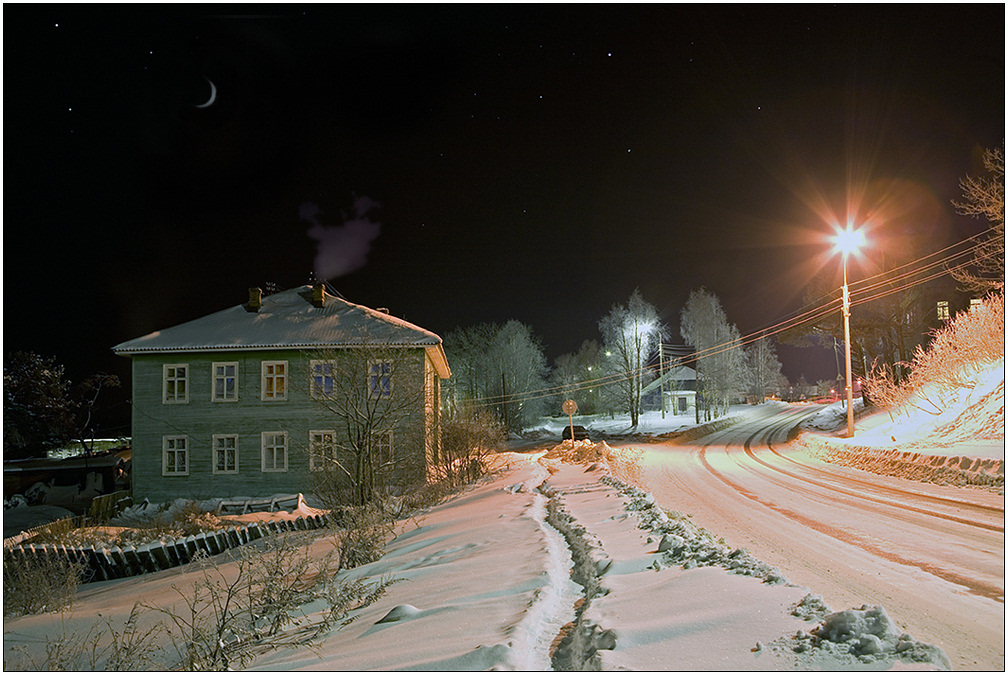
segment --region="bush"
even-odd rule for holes
[[[35,557],[28,555],[15,556],[5,550],[3,560],[4,575],[3,594],[4,616],[10,617],[47,612],[61,611],[71,606],[83,573],[83,564],[58,556]]]
[[[898,382],[893,370],[887,367],[874,367],[866,380],[866,386],[869,397],[883,407],[898,410],[910,404],[915,395],[925,398],[935,414],[941,412],[944,406],[941,397],[929,396],[925,389],[927,385],[937,388],[938,392],[948,392],[975,385],[974,375],[985,365],[996,363],[1004,358],[1004,293],[986,298],[980,305],[959,314],[948,324],[934,332],[928,349],[918,346],[911,362],[906,365],[911,373],[904,382]]]
[[[437,482],[442,482],[453,488],[468,484],[493,471],[493,457],[498,449],[502,447],[507,437],[506,431],[495,416],[487,411],[470,408],[463,410],[442,422],[441,445],[441,452],[432,468]]]

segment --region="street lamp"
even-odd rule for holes
[[[845,346],[846,387],[847,409],[847,437],[854,437],[852,378],[850,339],[849,319],[850,310],[847,274],[847,259],[849,254],[855,253],[860,246],[864,244],[864,237],[862,231],[852,229],[849,224],[846,230],[838,231],[833,238],[835,249],[842,253],[843,267],[843,285],[842,289],[843,299],[842,312],[844,320]]]

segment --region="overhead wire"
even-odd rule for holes
[[[849,306],[864,304],[908,289],[973,264],[978,258],[971,258],[948,266],[954,259],[975,253],[984,242],[980,242],[964,250],[915,268],[890,276],[894,272],[915,265],[989,233],[992,228],[888,271],[881,272],[849,285]],[[677,366],[694,364],[703,359],[745,346],[764,338],[774,336],[833,313],[842,305],[842,297],[836,297],[823,304],[806,309],[811,303],[806,303],[797,315],[784,318],[776,323],[748,334],[675,359]],[[504,403],[516,403],[548,397],[561,392],[575,392],[632,380],[650,369],[653,363],[649,362],[642,367],[631,371],[622,371],[590,380],[584,380],[575,385],[559,385],[512,394],[478,397],[472,400],[475,404],[492,405]],[[934,271],[920,279],[911,280],[914,276],[940,266],[940,270]],[[890,287],[868,296],[863,295],[884,286]],[[995,251],[979,257],[984,260],[994,255]],[[909,280],[896,288],[890,285],[904,280]]]

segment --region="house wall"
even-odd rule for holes
[[[317,354],[296,350],[153,354],[133,354],[132,402],[133,492],[136,501],[146,498],[155,503],[181,498],[200,500],[222,497],[257,497],[312,491],[309,476],[308,439],[311,430],[340,430],[341,424],[334,414],[309,396],[309,363]],[[425,462],[424,435],[438,437],[439,420],[420,411],[407,422],[413,427],[395,430],[395,456],[410,455],[412,464]],[[394,386],[430,386],[424,372],[431,367],[423,349],[402,349],[407,367],[396,368]],[[279,472],[262,471],[262,432],[287,432],[287,470]],[[286,401],[262,401],[262,361],[287,361]],[[188,476],[163,475],[163,443],[166,436],[186,436],[188,443]],[[213,473],[213,435],[236,434],[238,438],[238,473]],[[213,364],[219,362],[237,362],[237,401],[212,401]],[[164,369],[165,364],[187,364],[188,403],[163,403]],[[360,387],[366,387],[366,372],[360,372]]]

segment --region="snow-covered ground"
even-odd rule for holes
[[[604,461],[576,465],[552,456],[512,453],[506,471],[405,522],[381,559],[343,574],[358,578],[393,577],[397,580],[376,603],[355,612],[352,623],[319,638],[312,647],[264,649],[249,667],[255,670],[411,670],[551,669],[553,652],[564,656],[560,666],[591,664],[607,669],[706,670],[880,669],[899,664],[920,668],[948,668],[944,654],[905,635],[882,608],[864,607],[831,614],[812,590],[789,585],[774,568],[728,546],[683,518],[658,509],[653,498],[612,478]],[[98,615],[123,623],[137,599],[165,607],[179,602],[175,588],[186,588],[202,574],[198,569],[178,568],[145,576],[85,585],[74,608],[64,615],[27,616],[4,622],[5,663],[12,668],[15,645],[39,645],[67,634],[85,635]],[[314,555],[323,556],[333,544],[323,536],[312,544]],[[308,619],[321,608],[305,606]]]

